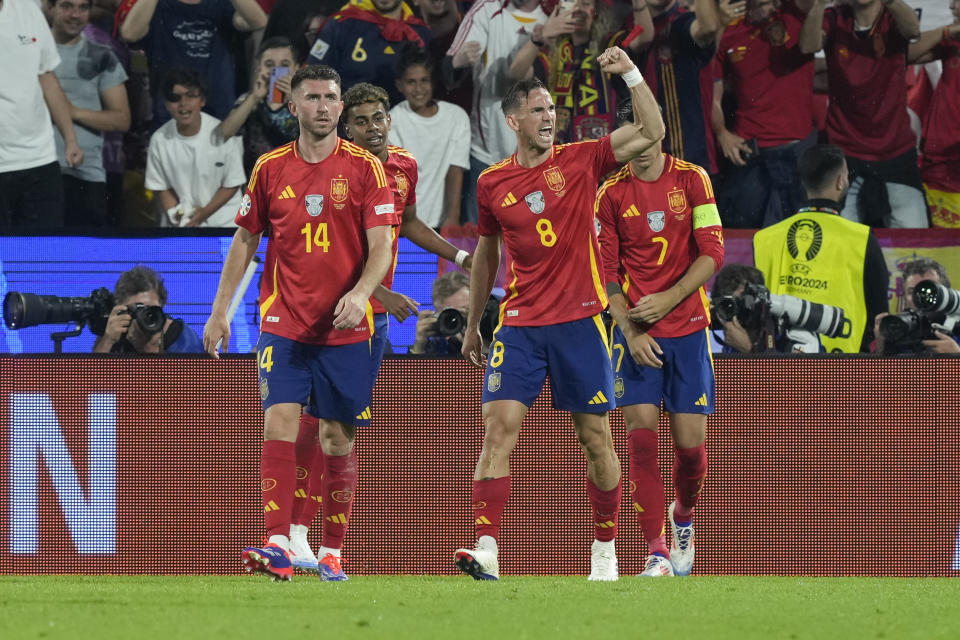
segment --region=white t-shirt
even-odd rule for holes
[[[416,159],[419,169],[419,180],[416,187],[417,215],[427,226],[438,227],[444,220],[445,178],[450,165],[469,170],[470,140],[470,120],[466,112],[458,106],[448,102],[437,101],[438,111],[431,117],[423,117],[412,110],[405,99],[390,111],[391,120],[390,143],[408,149]]]
[[[242,138],[237,135],[222,143],[214,132],[221,120],[202,112],[200,133],[189,137],[181,136],[177,131],[175,120],[171,120],[160,127],[152,136],[149,145],[145,181],[145,188],[155,191],[171,189],[176,193],[185,213],[184,223],[193,209],[208,204],[220,187],[240,187],[228,202],[206,219],[201,226],[206,227],[235,227],[234,219],[240,205],[242,188],[246,180],[242,164]]]
[[[502,0],[476,0],[462,21],[448,55],[454,56],[467,42],[475,41],[480,43],[483,54],[479,63],[473,67],[473,104],[471,116],[472,130],[471,154],[485,164],[493,164],[513,154],[516,150],[516,135],[506,124],[501,108],[502,98],[514,83],[508,76],[509,65],[514,54],[529,38],[536,24],[545,23],[548,17],[539,6],[532,12],[519,11],[512,3],[504,9]]]
[[[57,161],[51,117],[44,100],[38,76],[54,70],[61,62],[48,25],[41,11],[32,0],[4,0],[0,9],[0,104],[0,172],[20,171],[45,165]]]

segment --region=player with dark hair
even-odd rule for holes
[[[624,413],[630,453],[630,484],[640,526],[649,548],[642,576],[689,575],[694,559],[694,531],[691,520],[708,467],[705,449],[706,417],[714,408],[714,379],[709,340],[709,305],[702,285],[722,266],[724,251],[721,224],[709,175],[703,168],[663,153],[659,141],[629,162],[599,188],[595,205],[607,292],[614,321],[612,358],[616,403]],[[669,413],[674,446],[674,476],[675,498],[668,511],[672,540],[668,551],[664,530],[664,489],[658,466],[657,435],[661,404]]]
[[[257,571],[288,581],[293,573],[288,551],[296,475],[295,445],[303,406],[319,419],[319,439],[324,458],[322,493],[325,527],[319,568],[321,580],[345,580],[338,548],[328,542],[342,540],[358,478],[353,444],[357,426],[369,424],[372,384],[370,373],[370,340],[373,334],[372,311],[367,301],[390,267],[393,227],[399,224],[392,195],[380,160],[363,149],[337,136],[337,125],[342,109],[339,74],[329,67],[309,65],[298,70],[291,82],[291,112],[299,119],[299,138],[261,157],[253,171],[235,223],[239,226],[226,260],[210,318],[204,330],[204,347],[216,358],[221,341],[225,349],[230,332],[225,310],[265,231],[269,239],[261,290],[261,334],[258,344],[260,391],[265,413],[261,474],[262,504],[269,541],[263,548],[249,547],[241,555],[244,569]]]
[[[516,133],[517,153],[489,167],[478,179],[479,237],[471,280],[470,304],[462,354],[479,367],[483,362],[479,324],[499,267],[501,239],[512,258],[508,271],[508,290],[500,309],[501,324],[494,334],[486,369],[482,411],[485,429],[483,447],[474,474],[473,507],[478,539],[475,549],[459,548],[454,555],[457,567],[477,579],[499,579],[497,538],[510,489],[509,459],[528,408],[539,395],[549,373],[556,409],[570,412],[587,464],[587,491],[592,508],[594,527],[590,580],[616,581],[618,575],[614,542],[620,502],[620,465],[612,443],[607,413],[613,406],[613,381],[606,330],[599,315],[608,303],[602,281],[596,230],[590,206],[601,178],[620,164],[639,156],[664,136],[657,105],[640,73],[623,50],[611,47],[596,58],[605,73],[621,74],[633,98],[634,122],[599,139],[555,146],[556,112],[550,93],[538,79],[518,82],[505,95],[501,105],[508,126]]]

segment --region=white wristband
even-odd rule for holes
[[[643,81],[643,76],[635,65],[632,69],[620,75],[628,88],[632,88],[642,83]]]
[[[463,267],[464,262],[470,255],[468,251],[462,249],[457,252],[455,258],[455,262],[458,267]]]

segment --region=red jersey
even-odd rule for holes
[[[827,115],[827,131],[830,141],[843,149],[846,154],[867,161],[889,160],[908,152],[917,143],[907,116],[906,57],[909,42],[897,30],[891,15],[884,9],[871,30],[855,33],[853,12],[849,5],[826,8],[823,26],[830,99]]]
[[[260,294],[261,331],[310,344],[337,345],[354,343],[369,339],[372,334],[372,314],[368,306],[368,320],[349,330],[337,330],[333,328],[334,311],[339,299],[356,285],[362,272],[367,253],[366,228],[397,224],[394,202],[383,167],[377,158],[354,144],[338,138],[334,152],[320,163],[308,163],[299,155],[296,140],[261,156],[253,170],[235,223],[255,235],[265,231],[269,240]]]
[[[724,75],[735,93],[737,105],[735,133],[745,139],[756,139],[760,147],[777,146],[804,139],[810,134],[813,125],[812,104],[814,68],[813,55],[803,54],[797,46],[804,16],[791,2],[783,4],[783,11],[772,15],[766,22],[755,24],[743,20],[726,28],[720,42],[717,58],[724,70]]]
[[[501,233],[511,260],[507,274],[507,293],[501,305],[501,323],[510,326],[543,326],[577,320],[600,313],[607,303],[599,262],[599,250],[591,205],[598,185],[603,176],[617,167],[609,137],[554,146],[548,160],[533,168],[525,168],[518,163],[516,154],[491,166],[480,175],[477,189],[479,209],[479,235],[490,236]]]
[[[634,307],[643,296],[667,290],[681,279],[693,262],[701,255],[710,255],[719,271],[724,255],[722,229],[710,179],[703,168],[665,154],[665,169],[657,180],[650,182],[637,178],[629,163],[605,182],[597,193],[595,209],[600,231],[600,242],[606,282],[615,282],[621,285],[630,307]],[[701,286],[663,318],[649,327],[649,335],[656,337],[681,337],[709,326],[709,302]]]
[[[388,145],[388,159],[383,165],[389,187],[394,196],[395,209],[398,220],[402,221],[402,215],[405,207],[416,203],[415,189],[418,181],[418,170],[417,163],[412,154],[402,147]],[[392,260],[382,285],[391,290],[397,261],[399,241],[399,228],[395,228],[393,233],[392,252]],[[370,303],[375,314],[385,313],[386,310],[380,302],[371,296]]]
[[[932,95],[923,123],[921,170],[924,182],[933,188],[949,192],[960,192],[960,43],[953,41],[939,44],[934,50],[935,57],[942,60],[942,74],[938,84]]]

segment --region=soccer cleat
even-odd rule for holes
[[[615,549],[614,542],[602,542],[594,540],[591,551],[591,571],[588,577],[588,581],[614,581],[618,580],[618,566]]]
[[[291,581],[293,572],[293,567],[286,551],[277,545],[273,544],[268,544],[262,548],[249,547],[244,549],[241,555],[242,566],[246,572],[258,572],[266,574],[276,581]]]
[[[293,567],[303,571],[318,572],[318,560],[311,549],[308,541],[305,535],[291,533],[289,554]]]
[[[695,550],[695,533],[692,524],[682,527],[677,525],[674,520],[674,512],[677,502],[672,502],[668,510],[668,518],[671,529],[671,539],[670,560],[675,574],[679,576],[686,576],[690,574],[694,562]]]
[[[321,581],[346,581],[349,579],[343,570],[342,565],[344,561],[339,557],[331,553],[327,553],[318,563],[318,573]]]
[[[471,576],[476,580],[499,580],[498,551],[496,543],[490,536],[481,536],[488,539],[479,541],[474,549],[461,548],[455,551],[455,564],[462,572]]]
[[[675,575],[670,560],[659,555],[650,555],[646,557],[644,569],[639,575],[639,577],[671,577]]]

